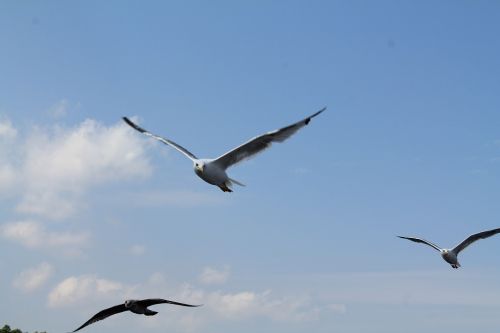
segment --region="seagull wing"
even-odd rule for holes
[[[312,118],[318,115],[326,109],[326,107],[298,122],[280,129],[269,132],[251,139],[245,143],[237,147],[214,160],[214,162],[221,166],[225,169],[235,164],[253,156],[258,153],[270,147],[273,142],[283,142],[294,134],[300,129],[305,126],[308,125]]]
[[[492,236],[496,234],[500,233],[500,228],[495,228],[497,229],[494,229],[477,233],[470,236],[463,241],[454,248],[453,251],[457,254],[463,250],[468,246],[474,242],[480,239],[484,239]]]
[[[440,248],[436,245],[430,242],[423,239],[412,237],[397,236],[400,238],[405,239],[418,243],[422,243],[430,246],[439,251],[441,251],[441,248]]]
[[[101,311],[100,312],[96,314],[86,322],[78,328],[72,332],[76,332],[87,326],[96,322],[104,319],[108,317],[122,312],[127,311],[127,309],[124,304],[120,304]]]
[[[161,142],[174,148],[183,154],[187,157],[192,160],[196,160],[197,158],[196,156],[183,147],[172,141],[167,139],[151,133],[134,123],[129,119],[126,117],[121,118],[130,126],[136,130]]]
[[[155,299],[146,299],[138,301],[136,302],[139,304],[147,308],[148,307],[152,305],[159,304],[164,304],[164,303],[182,306],[191,307],[197,307],[201,305],[193,305],[181,303],[163,299],[159,299],[157,298]]]

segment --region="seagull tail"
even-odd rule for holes
[[[245,186],[247,186],[242,183],[233,179],[229,178],[229,181],[232,183],[234,183],[238,185],[243,187]]]
[[[158,312],[147,309],[146,308],[146,312],[143,314],[147,316],[152,316],[157,314]]]

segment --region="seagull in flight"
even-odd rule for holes
[[[490,230],[481,232],[471,235],[459,244],[452,249],[445,249],[441,248],[434,244],[426,240],[420,238],[399,236],[397,237],[420,243],[422,243],[432,247],[441,253],[441,257],[447,262],[456,269],[462,266],[459,263],[457,258],[458,254],[468,246],[474,242],[478,240],[487,238],[500,233],[500,228]]]
[[[201,305],[192,305],[181,303],[176,302],[163,299],[144,299],[142,300],[127,300],[122,304],[117,305],[106,309],[99,312],[78,328],[71,333],[73,333],[78,331],[89,325],[113,315],[123,312],[128,311],[138,314],[143,314],[147,316],[152,316],[157,314],[158,312],[148,309],[148,307],[157,304],[162,304],[164,303],[182,306],[191,307],[197,307]]]
[[[231,185],[234,183],[243,187],[243,184],[229,177],[226,172],[226,169],[265,150],[270,147],[273,142],[283,142],[309,123],[312,119],[324,111],[326,107],[302,120],[288,126],[264,134],[253,138],[245,143],[214,159],[200,159],[183,147],[173,141],[151,133],[136,124],[126,117],[122,119],[130,126],[136,130],[161,142],[172,147],[182,153],[193,162],[194,172],[207,183],[217,186],[224,192],[232,192]]]

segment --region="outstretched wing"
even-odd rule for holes
[[[474,242],[480,239],[484,239],[492,236],[496,234],[500,233],[500,228],[490,230],[481,232],[470,236],[463,241],[454,248],[453,251],[458,254],[461,251]]]
[[[161,142],[174,148],[192,160],[196,160],[197,158],[196,156],[183,147],[172,141],[167,139],[151,133],[134,123],[129,119],[126,117],[121,118],[130,126],[136,130]]]
[[[312,115],[298,122],[280,129],[272,131],[257,137],[253,138],[236,148],[215,159],[214,162],[218,164],[225,169],[235,164],[253,156],[258,153],[270,147],[273,142],[283,142],[294,134],[300,129],[305,126],[308,125],[312,118],[318,115],[326,109],[326,107]]]
[[[146,299],[138,301],[136,302],[139,304],[145,307],[148,307],[152,305],[159,304],[164,304],[164,303],[182,306],[191,307],[197,307],[201,305],[193,305],[181,303],[163,299],[159,299],[155,298],[157,299]]]
[[[440,251],[441,251],[441,248],[440,248],[436,245],[426,240],[418,238],[412,237],[396,236],[403,239],[405,239],[418,243],[422,243],[432,247],[437,250]]]
[[[108,317],[122,312],[127,311],[127,309],[124,304],[120,304],[101,311],[100,312],[96,314],[86,322],[78,328],[72,332],[76,332],[87,326],[96,322],[104,319]]]

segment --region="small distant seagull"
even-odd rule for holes
[[[186,149],[172,141],[151,133],[142,128],[126,117],[122,117],[124,121],[133,128],[138,131],[176,149],[187,157],[193,162],[194,172],[201,178],[208,183],[217,186],[224,192],[232,192],[231,187],[232,183],[242,186],[245,186],[241,183],[227,176],[226,169],[233,165],[253,156],[258,153],[270,147],[273,142],[283,142],[294,134],[303,127],[309,124],[312,118],[317,116],[326,109],[326,107],[300,121],[293,124],[274,131],[269,132],[251,139],[243,144],[215,159],[200,159]]]
[[[443,259],[451,265],[454,269],[461,267],[459,263],[457,258],[458,254],[468,246],[474,242],[480,239],[484,239],[492,236],[496,234],[500,233],[500,228],[490,230],[471,235],[455,247],[452,249],[443,249],[434,244],[421,238],[398,236],[400,238],[406,239],[414,242],[421,243],[428,245],[440,252]]]
[[[191,307],[197,307],[201,305],[192,305],[181,303],[176,302],[163,299],[145,299],[143,300],[127,300],[122,304],[111,307],[101,311],[95,315],[82,325],[72,332],[76,332],[89,325],[113,315],[123,312],[128,311],[138,314],[143,314],[147,316],[152,316],[157,314],[159,312],[153,311],[148,309],[148,307],[156,304],[160,304],[164,303],[182,306]]]

